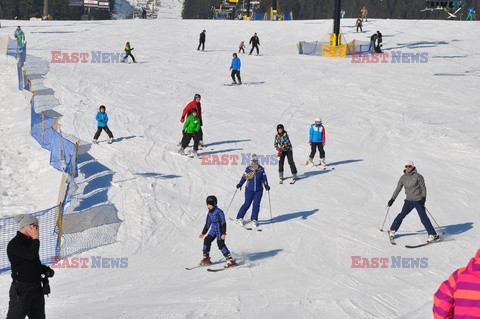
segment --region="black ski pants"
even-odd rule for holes
[[[98,127],[98,128],[94,136],[94,138],[96,141],[99,137],[102,131],[102,130],[106,130],[105,131],[109,137],[109,138],[113,139],[113,135],[111,131],[109,130],[108,126],[104,126],[106,127]]]
[[[200,41],[198,46],[197,50],[200,50],[200,47],[202,47],[202,51],[204,51],[205,43],[205,42]]]
[[[236,82],[235,75],[237,78],[239,83],[242,83],[240,74],[240,70],[232,70],[231,75],[233,81]]]
[[[293,159],[293,152],[291,149],[290,151],[286,151],[282,152],[282,153],[279,160],[279,173],[283,173],[284,169],[284,164],[285,158],[286,156],[290,167],[290,169],[292,174],[297,174],[297,170]]]
[[[123,59],[124,60],[126,60],[129,55],[132,59],[134,63],[135,62],[135,58],[134,57],[130,51],[128,51]]]
[[[45,302],[41,284],[34,284],[22,283],[17,281],[13,281],[10,288],[9,295],[9,307],[6,319],[24,319],[27,315],[29,319],[45,319]]]
[[[245,51],[244,47],[239,47],[239,49],[238,53],[242,52],[245,53]]]
[[[184,149],[188,146],[192,138],[193,138],[194,142],[193,150],[198,152],[198,148],[200,139],[200,134],[196,133],[185,133],[185,134],[182,139],[181,146]]]
[[[311,147],[311,152],[309,157],[313,159],[316,153],[317,147],[320,154],[320,158],[325,158],[325,152],[323,148],[323,146],[321,142],[320,143],[316,143],[312,142]]]
[[[257,55],[259,55],[259,49],[258,45],[254,45],[254,47],[253,45],[249,53],[251,55],[254,49],[256,49]]]

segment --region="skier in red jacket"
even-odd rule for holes
[[[186,116],[188,116],[190,113],[192,109],[196,109],[198,112],[198,116],[200,119],[200,125],[202,126],[203,125],[202,118],[201,101],[201,95],[197,93],[196,95],[195,93],[194,99],[186,105],[182,113],[182,115],[180,121],[182,124],[185,120]],[[203,132],[201,127],[200,126],[200,130],[196,133],[199,135],[199,144],[200,148],[204,148],[203,137]],[[181,134],[184,134],[183,130]]]

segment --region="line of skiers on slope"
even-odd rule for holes
[[[250,56],[255,49],[256,51],[256,55],[259,55],[259,49],[260,41],[258,36],[256,32],[255,32],[250,39],[249,44],[251,45],[251,49],[249,53]],[[206,36],[206,30],[203,30],[200,34],[199,39],[199,43],[196,51],[200,51],[200,47],[203,52],[205,48]],[[240,45],[239,43],[239,48],[238,53],[245,53],[245,41],[241,41]]]

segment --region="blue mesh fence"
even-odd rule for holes
[[[52,262],[52,257],[58,256],[58,240],[57,218],[58,208],[56,206],[45,210],[31,214],[39,219],[39,238],[41,243],[39,252],[42,263],[46,264]],[[8,243],[15,235],[18,230],[18,224],[15,222],[14,217],[8,217],[6,218],[0,218],[0,272],[10,270],[10,263],[7,254],[7,247]]]

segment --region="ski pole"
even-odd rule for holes
[[[382,232],[384,231],[383,228],[386,220],[389,213],[390,206],[389,208],[388,206],[384,221],[380,230]]]
[[[444,228],[439,226],[439,225],[434,218],[427,208],[425,207],[426,212],[428,213],[435,223],[439,229],[442,229],[442,234],[445,234]]]
[[[267,193],[268,191],[269,204],[270,218],[271,216],[270,220],[272,223],[273,219],[271,207],[271,203],[270,194],[268,190]]]
[[[226,216],[228,212],[231,205],[238,190],[239,189],[236,189],[234,194],[227,209],[225,213]]]

